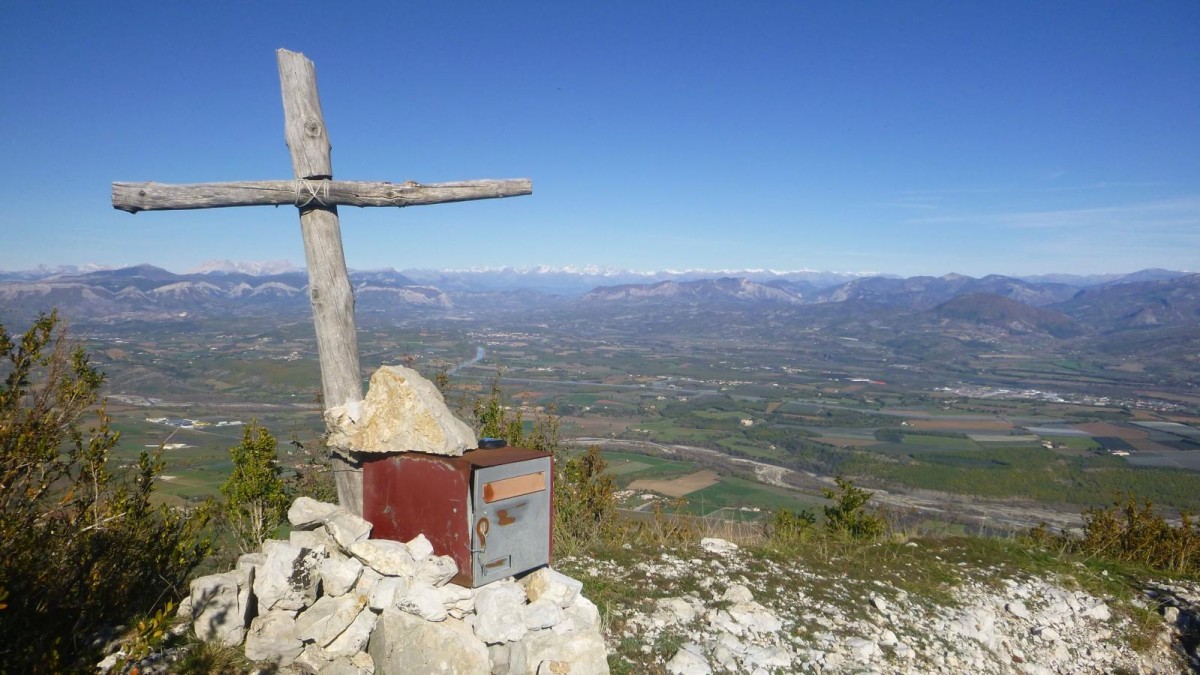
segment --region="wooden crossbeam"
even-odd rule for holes
[[[320,180],[293,180],[228,182],[180,184],[113,182],[112,187],[112,203],[114,208],[131,213],[160,210],[180,210],[269,205],[273,206],[292,205],[302,208],[311,205],[326,206],[401,207],[518,196],[532,194],[532,182],[528,179],[513,179],[485,180],[423,184],[410,181],[405,183]]]
[[[131,213],[143,211],[216,208],[259,205],[295,205],[299,210],[322,379],[322,394],[325,409],[356,403],[364,399],[354,316],[354,299],[344,258],[337,209],[338,205],[399,207],[533,194],[529,179],[483,180],[436,184],[333,181],[329,141],[317,89],[315,65],[302,54],[281,49],[277,53],[285,120],[285,135],[293,166],[294,180],[208,183],[180,185],[118,182],[112,183],[112,206]],[[362,474],[350,455],[335,454],[331,456],[340,504],[352,513],[362,514]],[[354,448],[337,448],[340,452],[352,453]]]

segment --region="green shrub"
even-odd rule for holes
[[[1140,500],[1132,495],[1119,496],[1111,505],[1104,508],[1089,508],[1083,513],[1084,525],[1082,536],[1077,537],[1065,532],[1055,535],[1050,533],[1044,524],[1030,532],[1031,539],[1036,543],[1149,567],[1177,574],[1194,574],[1200,571],[1200,526],[1190,514],[1182,512],[1179,525],[1173,525],[1157,512],[1150,500]]]
[[[873,539],[882,535],[885,528],[885,520],[876,514],[869,513],[864,509],[871,496],[870,492],[854,486],[850,480],[837,476],[835,480],[838,490],[823,489],[825,497],[834,501],[833,505],[824,507],[825,524],[828,531],[834,534],[846,536],[852,539]]]
[[[805,509],[795,513],[785,507],[775,512],[766,529],[767,544],[774,548],[784,550],[791,549],[808,541],[811,537],[816,521],[815,515]]]
[[[245,428],[242,443],[230,449],[233,468],[230,476],[220,489],[226,500],[223,513],[241,551],[247,553],[259,550],[263,542],[277,531],[285,516],[290,500],[277,460],[276,439],[263,427],[253,422]]]
[[[203,531],[208,518],[208,507],[189,512],[152,505],[154,482],[164,468],[160,453],[143,452],[129,474],[114,474],[109,467],[109,455],[119,439],[103,409],[94,409],[104,377],[90,365],[85,351],[69,342],[56,314],[41,315],[27,332],[14,338],[0,325],[0,374],[6,375],[0,387],[0,541],[5,542],[0,569],[0,653],[0,665],[11,672],[74,671],[94,663],[103,644],[95,637],[134,617],[147,615],[184,592],[187,576],[210,549]],[[85,430],[81,420],[94,413],[94,423]]]

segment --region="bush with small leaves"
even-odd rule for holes
[[[84,350],[69,341],[56,313],[42,314],[23,335],[12,336],[0,325],[0,465],[0,541],[5,542],[0,567],[0,617],[0,668],[15,672],[52,672],[80,670],[95,662],[103,643],[95,638],[134,617],[152,615],[155,609],[186,592],[186,578],[211,548],[205,531],[209,506],[190,511],[153,505],[154,484],[164,467],[160,452],[142,452],[135,467],[126,475],[110,470],[110,452],[119,441],[102,406],[96,407],[104,376],[91,366]]]
[[[823,489],[825,497],[834,501],[833,505],[824,507],[823,512],[826,520],[825,524],[828,531],[834,534],[843,535],[855,540],[876,539],[884,533],[886,523],[882,517],[866,511],[865,507],[871,497],[871,492],[857,487],[848,479],[839,476],[834,479],[839,490]]]

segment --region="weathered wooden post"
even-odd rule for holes
[[[302,54],[281,49],[277,53],[285,118],[285,134],[293,165],[294,181],[260,181],[175,185],[148,183],[112,183],[113,208],[128,211],[189,209],[257,205],[295,204],[299,209],[322,380],[324,409],[353,406],[364,399],[354,317],[354,300],[343,253],[337,209],[338,204],[362,206],[404,206],[532,194],[532,185],[528,179],[488,180],[424,185],[412,182],[398,184],[332,181],[331,146],[322,114],[313,63]],[[351,454],[354,448],[334,448],[332,459],[340,505],[355,514],[362,514],[361,471]]]

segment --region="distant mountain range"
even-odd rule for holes
[[[597,269],[505,268],[451,271],[352,271],[351,276],[358,312],[405,315],[417,309],[434,312],[555,311],[590,312],[605,308],[623,311],[640,308],[781,309],[801,310],[836,307],[841,318],[889,314],[901,321],[964,322],[1019,333],[1037,333],[1057,338],[1152,326],[1183,326],[1200,323],[1200,275],[1149,269],[1128,275],[1096,277],[1049,275],[1025,279],[996,275],[977,278],[956,274],[902,278],[801,271],[781,272],[762,270],[695,278],[699,271],[644,274]],[[221,262],[204,265],[203,270],[180,275],[148,264],[118,269],[74,269],[0,273],[0,323],[9,318],[26,318],[54,306],[74,320],[158,320],[221,315],[303,314],[309,311],[306,273],[282,262],[251,265]]]

